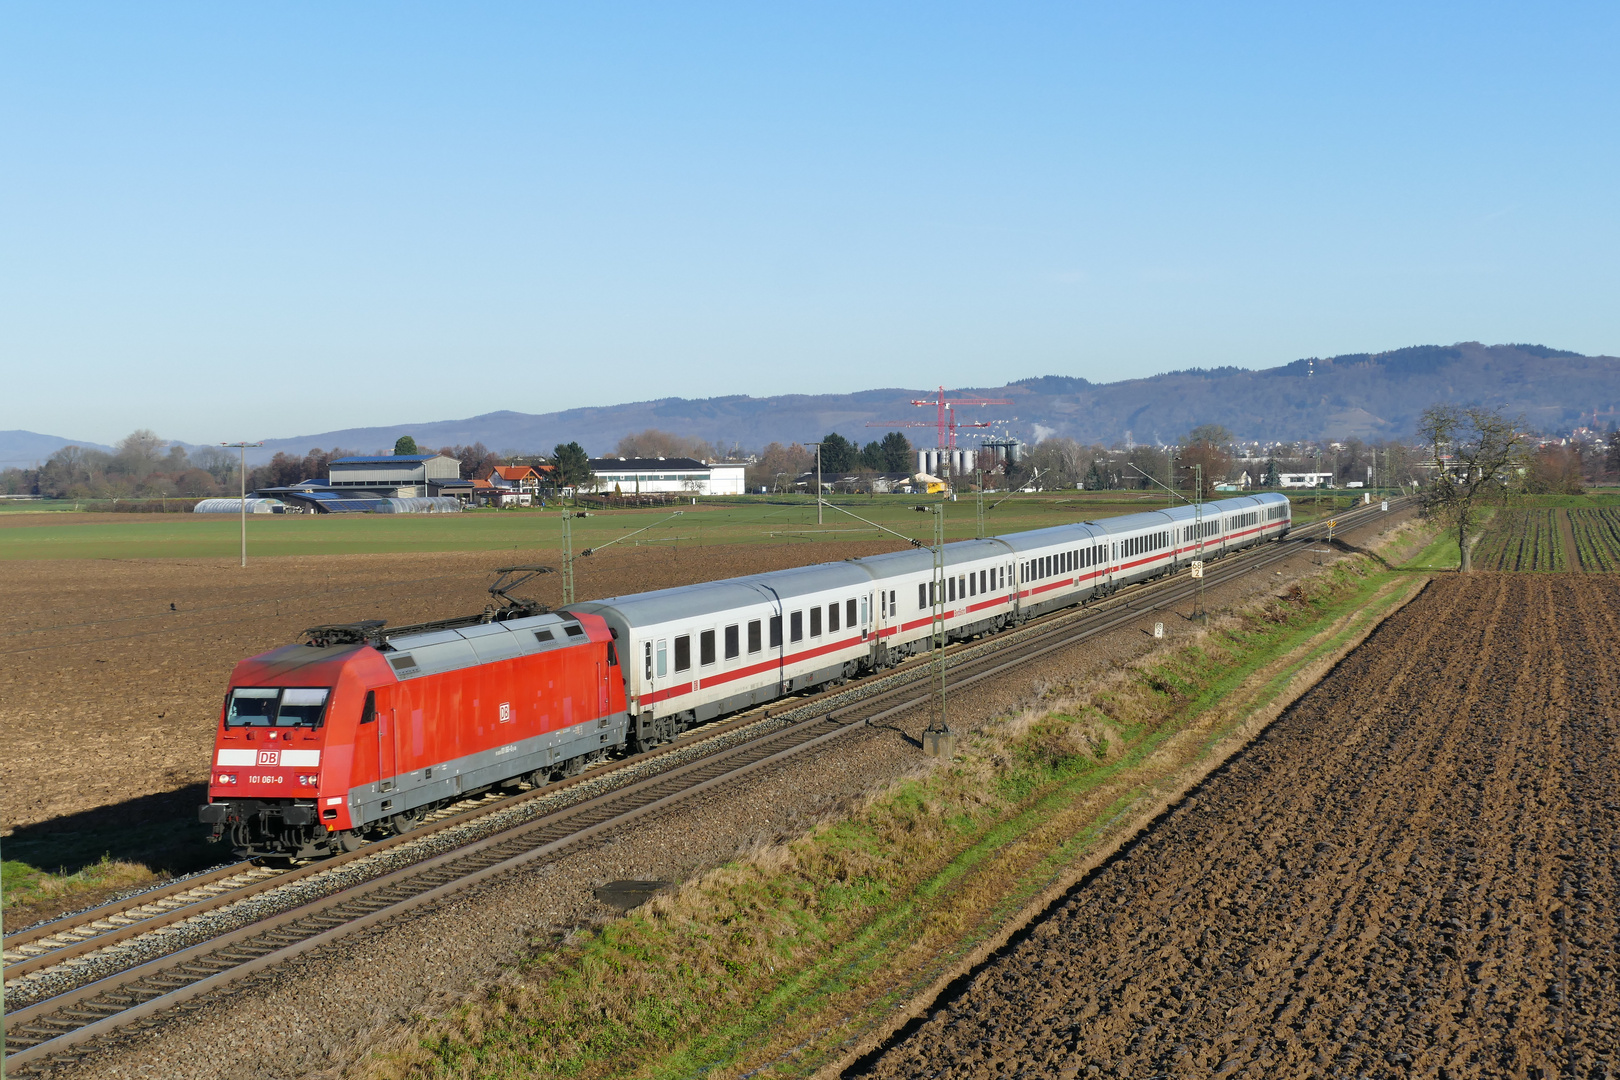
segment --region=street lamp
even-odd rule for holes
[[[222,443],[221,446],[239,448],[240,454],[240,469],[239,473],[240,487],[241,541],[241,567],[246,568],[246,507],[245,484],[245,449],[249,447],[258,447],[264,445],[263,441],[255,442]]]

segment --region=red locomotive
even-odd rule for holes
[[[590,614],[550,613],[536,605],[507,597],[505,592],[544,567],[506,567],[490,591],[501,601],[480,615],[384,630],[379,622],[313,628],[305,644],[286,646],[237,663],[221,710],[207,803],[199,809],[201,822],[214,825],[212,840],[228,839],[239,856],[310,857],[356,849],[367,833],[407,833],[430,810],[488,788],[577,774],[590,762],[626,741],[628,715],[613,637],[604,619]]]

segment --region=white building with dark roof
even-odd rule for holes
[[[669,493],[699,495],[741,495],[745,489],[744,475],[746,466],[740,463],[707,463],[689,458],[599,458],[590,460],[589,465],[597,479],[597,491],[617,491],[627,494],[652,494]]]

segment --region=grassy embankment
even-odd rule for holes
[[[1426,582],[1425,576],[1379,570],[1374,559],[1358,555],[1328,567],[1282,596],[1218,620],[1188,644],[1161,651],[1088,687],[1055,687],[1024,711],[964,737],[958,757],[895,784],[848,818],[823,825],[804,837],[719,869],[592,934],[537,951],[488,992],[437,1019],[425,1019],[353,1070],[363,1077],[683,1076],[805,1075],[827,1065],[895,1021],[900,1009],[999,940],[1243,741]]]

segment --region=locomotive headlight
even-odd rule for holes
[[[223,785],[234,784],[236,781],[236,776],[233,774],[217,774],[216,783]]]

